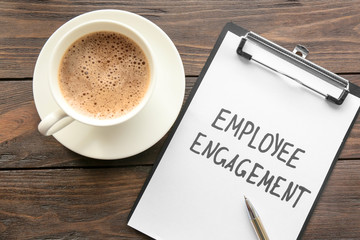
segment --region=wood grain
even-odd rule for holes
[[[185,73],[189,76],[198,75],[206,60],[221,30],[226,23],[231,21],[243,27],[263,35],[271,40],[292,50],[296,44],[300,43],[308,47],[310,51],[309,59],[334,72],[341,73],[360,73],[360,0],[338,1],[333,0],[309,1],[288,1],[284,0],[262,1],[236,1],[232,0],[218,1],[208,1],[204,0],[194,1],[141,1],[141,5],[136,1],[49,1],[1,0],[0,5],[0,72],[0,78],[27,78],[32,76],[37,56],[45,42],[55,30],[67,21],[76,16],[89,11],[101,9],[119,9],[134,12],[147,18],[162,28],[174,42],[180,53],[185,67]]]
[[[0,239],[148,239],[126,225],[127,216],[148,173],[149,167],[134,167],[132,168],[98,169],[77,169],[45,170],[11,171],[0,171],[0,176],[2,180],[0,184]]]
[[[130,167],[90,169],[77,168],[73,169],[56,169],[0,171],[0,223],[0,239],[15,239],[149,239],[143,235],[127,226],[127,216],[146,178],[151,167]],[[360,233],[360,221],[358,217],[360,213],[360,191],[359,187],[360,181],[360,161],[342,161],[337,164],[331,177],[311,218],[310,223],[305,232],[303,239],[359,239]]]
[[[37,127],[40,120],[35,107],[32,96],[32,81],[0,81],[0,169],[15,168],[39,168],[81,166],[89,167],[92,166],[113,166],[136,165],[146,165],[153,164],[160,152],[166,138],[166,136],[151,148],[136,156],[124,159],[113,161],[102,161],[86,158],[75,153],[65,148],[52,137],[44,137],[38,132]],[[358,118],[345,145],[340,157],[342,159],[360,159],[360,118]],[[186,85],[185,100],[186,100],[197,78],[189,76],[186,80]],[[356,84],[360,84],[360,78],[356,75],[346,75],[348,79]]]

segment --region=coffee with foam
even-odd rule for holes
[[[59,85],[63,96],[70,106],[83,115],[98,119],[111,119],[121,117],[136,107],[141,101],[145,95],[149,86],[150,80],[150,69],[148,61],[142,49],[132,40],[121,34],[113,32],[96,32],[87,35],[79,39],[70,46],[64,55],[59,70]]]

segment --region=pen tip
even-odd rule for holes
[[[247,200],[246,196],[244,194],[244,199]]]

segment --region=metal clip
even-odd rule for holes
[[[328,100],[338,105],[341,105],[349,92],[349,81],[319,66],[305,59],[309,52],[304,46],[298,45],[295,48],[293,52],[291,52],[260,36],[252,32],[248,32],[241,40],[239,45],[237,49],[237,53],[241,56],[249,60],[251,60],[269,69],[285,76],[295,81],[305,87],[323,96]],[[321,90],[316,89],[303,82],[298,79],[293,77],[288,74],[281,71],[261,62],[260,60],[254,59],[252,55],[243,51],[245,45],[247,40],[252,41],[270,50],[283,59],[290,62],[294,62],[310,72],[314,72],[319,75],[326,79],[326,81],[339,88],[342,90],[341,94],[337,97],[332,96]]]
[[[293,51],[293,53],[305,59],[309,53],[309,50],[304,46],[299,44],[297,45],[296,45]]]

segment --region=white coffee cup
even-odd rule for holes
[[[153,54],[151,48],[144,37],[130,26],[115,21],[98,19],[91,21],[85,22],[67,32],[57,43],[53,51],[49,60],[49,68],[43,70],[48,72],[48,81],[51,93],[57,104],[60,109],[55,109],[43,119],[38,126],[40,133],[46,136],[52,135],[66,126],[75,120],[92,126],[99,127],[113,126],[124,122],[132,118],[141,111],[150,98],[154,88],[156,80],[155,64]],[[139,104],[133,109],[127,113],[117,118],[101,119],[94,118],[81,114],[68,104],[61,92],[58,78],[59,68],[63,57],[68,48],[77,40],[88,34],[102,31],[108,31],[122,34],[134,41],[143,51],[148,61],[150,69],[150,82],[146,93]]]

